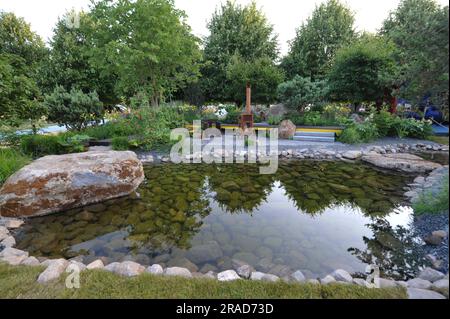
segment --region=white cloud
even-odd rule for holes
[[[79,10],[88,8],[90,0],[0,0],[0,10],[13,12],[19,16],[23,17],[31,24],[32,28],[46,40],[52,36],[52,30],[59,16],[72,8]],[[264,11],[279,37],[280,50],[284,55],[288,49],[288,43],[295,35],[295,30],[312,12],[315,6],[326,0],[256,0],[257,5]],[[360,31],[364,30],[373,32],[377,30],[390,11],[396,8],[400,0],[343,0],[353,10],[356,16],[356,28]],[[185,11],[188,16],[188,21],[197,36],[204,36],[208,34],[206,24],[214,11],[224,0],[175,0],[177,7]],[[236,0],[237,3],[248,4],[252,0]],[[441,5],[448,5],[448,0],[437,0]]]

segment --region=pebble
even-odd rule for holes
[[[148,267],[147,266],[146,272],[151,274],[158,275],[162,275],[164,272],[164,270],[162,266],[158,264],[154,264]]]
[[[292,275],[291,273],[291,278],[295,280],[297,282],[304,282],[306,281],[306,277],[304,275],[300,270],[295,271]]]
[[[445,274],[431,268],[427,267],[421,271],[418,277],[419,278],[427,281],[434,282],[443,279],[445,276]]]
[[[178,276],[188,278],[192,278],[192,274],[191,273],[188,269],[180,267],[170,267],[165,269],[164,274],[170,276]]]
[[[346,271],[342,269],[337,269],[330,275],[337,281],[342,282],[346,282],[351,283],[353,280],[352,276]]]
[[[235,270],[227,270],[217,274],[217,279],[220,281],[231,281],[235,280],[240,279],[240,277]]]
[[[69,263],[67,260],[63,259],[56,259],[58,260],[53,260],[49,263],[47,268],[40,274],[37,280],[37,282],[42,283],[46,283],[50,281],[58,279],[65,270],[67,267]]]
[[[415,288],[408,288],[407,291],[408,299],[447,299],[442,295],[436,292],[428,290]]]
[[[430,289],[432,285],[429,281],[418,278],[414,278],[407,281],[407,284],[409,288],[428,289]]]
[[[336,282],[336,280],[333,276],[329,275],[327,275],[327,276],[321,279],[320,280],[321,283],[325,285]]]
[[[90,270],[95,269],[100,269],[104,268],[104,264],[102,260],[98,259],[94,261],[87,265],[86,268]]]

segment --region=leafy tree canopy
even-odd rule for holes
[[[227,1],[220,9],[216,11],[208,25],[210,33],[204,42],[204,57],[206,65],[202,70],[202,86],[205,92],[207,99],[216,100],[234,100],[237,93],[236,88],[233,84],[234,80],[227,76],[228,65],[231,63],[234,56],[238,56],[240,61],[253,61],[259,59],[263,59],[272,63],[276,60],[278,53],[278,49],[277,38],[273,31],[273,27],[262,12],[258,10],[255,3],[243,7],[231,1]],[[245,92],[242,88],[241,97]]]
[[[248,83],[252,89],[252,98],[257,101],[263,103],[269,103],[275,99],[276,99],[276,90],[277,86],[283,79],[283,74],[279,68],[267,57],[256,58],[255,60],[247,61],[238,55],[234,55],[228,65],[227,70],[227,79],[231,82],[231,87],[235,93],[233,97],[233,101],[243,102],[245,97],[244,89]]]
[[[328,78],[330,95],[333,100],[350,101],[356,103],[367,101],[377,101],[383,98],[386,89],[391,89],[396,80],[398,70],[396,64],[395,59],[396,49],[393,43],[381,37],[368,34],[364,34],[360,39],[349,46],[338,51],[333,65]]]
[[[417,101],[430,93],[436,101],[448,106],[449,68],[449,6],[441,7],[433,0],[402,0],[398,7],[384,22],[381,33],[393,41],[400,50],[396,60],[401,68],[402,96]]]
[[[93,27],[89,35],[92,50],[91,55],[94,63],[99,66],[101,70],[109,74],[114,74],[118,77],[115,89],[118,95],[129,98],[139,91],[145,90],[154,105],[175,90],[198,77],[198,62],[201,58],[201,54],[198,48],[198,39],[192,35],[190,27],[186,24],[184,12],[176,9],[172,0],[123,0],[119,1],[101,0],[93,3],[91,13],[93,21]]]
[[[40,73],[41,74],[40,83],[45,93],[51,93],[58,86],[63,86],[68,92],[73,88],[79,89],[86,93],[93,91],[97,91],[101,100],[106,104],[113,104],[118,102],[119,100],[114,91],[115,75],[105,70],[102,73],[99,66],[92,62],[90,58],[91,48],[87,36],[93,27],[93,22],[89,14],[82,12],[78,13],[73,11],[69,11],[59,19],[54,29],[54,34],[50,42],[51,49],[48,58],[41,64]],[[76,25],[67,22],[75,16],[78,20]]]
[[[321,78],[325,76],[336,53],[339,49],[349,44],[355,37],[355,32],[353,27],[354,21],[354,16],[350,9],[336,0],[329,0],[316,7],[311,17],[297,29],[297,33],[295,38],[290,44],[290,50],[288,54],[282,61],[282,65],[286,72],[287,78],[291,79],[296,75],[313,78]]]
[[[5,121],[10,124],[17,124],[24,120],[36,120],[46,113],[39,103],[40,91],[36,82],[36,69],[39,62],[46,52],[43,42],[40,37],[30,30],[30,26],[21,18],[16,17],[13,13],[0,12],[0,120]]]

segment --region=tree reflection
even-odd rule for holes
[[[372,224],[366,225],[373,231],[373,238],[364,237],[363,239],[366,246],[366,250],[362,250],[355,248],[349,248],[348,251],[350,252],[364,263],[378,266],[382,275],[399,280],[405,280],[414,277],[420,267],[427,265],[428,261],[424,258],[424,254],[420,244],[416,240],[413,232],[400,226],[392,228],[386,220],[378,220]]]

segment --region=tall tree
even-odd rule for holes
[[[362,102],[375,102],[382,101],[385,95],[387,90],[391,89],[397,78],[397,74],[398,70],[395,61],[395,45],[391,42],[382,37],[366,34],[351,45],[338,51],[333,65],[328,77],[330,95],[333,100],[348,101],[355,103],[355,105]]]
[[[315,8],[311,17],[297,29],[297,33],[294,39],[290,44],[290,49],[288,55],[283,59],[282,64],[288,79],[292,78],[296,75],[313,79],[323,78],[329,69],[332,61],[337,51],[348,44],[355,39],[354,22],[354,16],[350,9],[336,0],[329,0]]]
[[[202,69],[202,86],[207,99],[214,100],[235,100],[236,96],[235,87],[232,80],[227,75],[227,69],[234,56],[238,56],[244,63],[263,58],[273,64],[277,58],[278,52],[277,38],[273,31],[273,27],[262,12],[258,10],[254,2],[244,7],[227,0],[214,14],[208,25],[210,33],[204,42],[204,53],[205,65]]]
[[[145,92],[153,105],[157,105],[162,98],[198,77],[198,62],[201,56],[198,46],[199,39],[192,35],[190,27],[186,24],[184,12],[176,9],[172,0],[120,0],[116,1],[108,0],[100,0],[93,3],[91,14],[95,26],[89,36],[92,49],[92,62],[106,72],[118,75],[115,87],[117,94],[128,98],[139,92]]]
[[[96,91],[99,95],[100,100],[107,105],[117,103],[119,100],[115,94],[114,89],[114,85],[116,78],[114,74],[110,72],[102,71],[99,66],[92,62],[90,58],[91,48],[89,44],[88,34],[94,28],[92,19],[88,13],[80,12],[76,12],[72,10],[65,13],[58,21],[54,29],[54,34],[50,42],[50,52],[47,59],[41,64],[40,73],[41,74],[40,83],[45,93],[52,93],[58,86],[62,86],[67,92],[73,89],[79,89],[86,93]]]
[[[405,97],[417,102],[425,96],[431,94],[435,101],[448,106],[449,68],[449,6],[441,7],[433,0],[402,0],[398,7],[384,22],[381,32],[396,44],[400,51],[397,60],[402,69],[401,75],[402,81],[401,94]]]
[[[256,101],[263,103],[269,103],[276,99],[276,89],[278,85],[283,79],[283,75],[280,69],[267,57],[258,58],[254,60],[244,60],[239,55],[235,55],[227,66],[227,79],[230,83],[230,87],[234,93],[233,100],[240,102],[243,100],[244,94],[243,96],[244,89],[248,85],[253,92],[251,97]]]
[[[24,120],[31,120],[32,123],[46,113],[39,102],[41,95],[36,82],[37,74],[37,66],[45,54],[46,51],[42,39],[31,30],[30,26],[24,19],[16,17],[13,13],[0,12],[0,120],[6,121],[10,124],[17,124]]]

